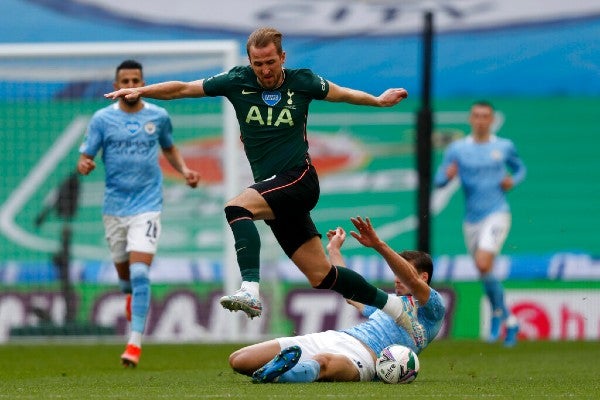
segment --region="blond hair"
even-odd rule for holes
[[[282,45],[282,33],[277,30],[277,29],[269,27],[263,27],[257,29],[249,35],[246,48],[248,56],[250,56],[250,47],[263,48],[267,46],[271,43],[275,45],[277,52],[280,56],[283,52]]]

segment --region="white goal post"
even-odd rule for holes
[[[221,72],[239,64],[241,56],[239,42],[232,40],[193,40],[187,41],[101,42],[22,44],[0,44],[0,78],[11,81],[22,81],[36,69],[50,82],[72,73],[75,68],[68,63],[70,59],[83,60],[104,57],[114,61],[118,56],[122,59],[136,59],[143,56],[168,57],[176,64],[178,56],[187,57],[191,55],[206,56],[211,59],[207,64],[213,63],[212,68],[219,68]],[[56,249],[58,241],[32,238],[31,232],[17,224],[16,217],[26,199],[32,195],[36,182],[42,184],[47,177],[44,173],[44,168],[32,168],[26,178],[32,183],[27,187],[15,189],[0,208],[0,230],[3,235],[25,247],[51,253]],[[233,109],[227,99],[222,99],[222,146],[223,198],[228,199],[234,197],[240,189],[239,167],[239,130]],[[239,286],[240,276],[236,261],[233,238],[223,216],[223,283],[225,293],[233,293]],[[82,79],[98,79],[99,70],[90,62],[90,68],[80,68],[77,72]],[[112,80],[117,63],[112,62],[109,67],[105,66],[102,78]],[[231,328],[227,329],[233,341],[238,335],[237,318],[231,318],[233,322]],[[43,59],[53,63],[57,60],[70,68],[64,70],[44,65]],[[85,253],[86,245],[76,244],[72,247],[74,255]],[[33,60],[30,67],[23,68],[20,63]],[[145,73],[154,66],[142,62]],[[193,61],[189,59],[180,63],[188,62],[188,73],[191,69]],[[69,139],[73,142],[82,136],[75,134]],[[195,76],[199,79],[207,76]]]

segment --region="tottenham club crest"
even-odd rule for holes
[[[282,96],[280,92],[276,91],[265,91],[263,92],[262,93],[262,98],[264,102],[268,105],[272,107],[276,105],[281,100]]]
[[[150,135],[154,134],[156,131],[156,126],[153,122],[149,122],[144,125],[144,129],[147,134]]]

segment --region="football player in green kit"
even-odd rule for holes
[[[362,91],[339,86],[317,75],[308,69],[290,69],[282,67],[287,56],[282,48],[282,34],[276,29],[265,27],[251,33],[247,42],[249,65],[235,67],[228,71],[205,79],[190,82],[172,81],[137,88],[123,89],[104,95],[111,99],[124,98],[130,100],[142,97],[161,99],[197,98],[208,96],[225,96],[234,107],[240,128],[243,145],[252,170],[255,183],[227,202],[224,211],[234,236],[238,262],[242,278],[241,288],[235,294],[223,296],[220,301],[223,307],[232,311],[242,310],[251,318],[261,315],[262,309],[259,293],[260,267],[259,263],[260,239],[254,220],[264,220],[271,229],[281,247],[305,276],[314,288],[334,290],[346,298],[381,309],[392,317],[400,325],[410,325],[408,316],[415,311],[413,305],[405,304],[395,295],[390,295],[368,283],[362,276],[352,270],[331,265],[325,253],[320,236],[309,214],[318,202],[320,192],[318,177],[309,155],[306,129],[309,105],[313,99],[377,107],[392,107],[408,96],[407,90],[400,88],[388,89],[377,97]]]

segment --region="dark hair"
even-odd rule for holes
[[[419,273],[426,272],[428,273],[427,283],[430,284],[432,278],[433,272],[433,262],[431,256],[427,253],[422,251],[414,250],[404,250],[406,251],[398,252],[398,254],[410,263],[416,268]]]
[[[115,77],[117,76],[120,70],[125,69],[139,69],[143,77],[143,69],[142,64],[135,60],[129,59],[124,61],[116,68]]]
[[[278,54],[283,54],[282,43],[282,33],[277,30],[277,29],[269,27],[263,27],[257,29],[251,33],[248,39],[246,48],[248,56],[250,56],[250,47],[263,48],[267,46],[272,42],[275,46]]]
[[[475,106],[481,106],[490,108],[492,111],[493,112],[495,110],[494,107],[491,102],[484,100],[477,100],[479,101],[475,101],[472,105],[472,107]]]

